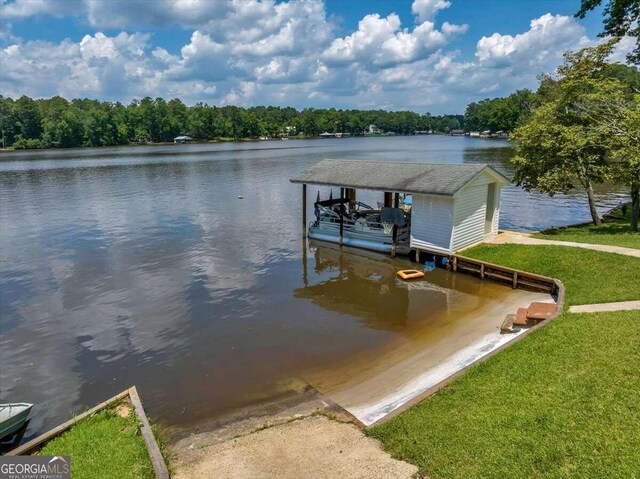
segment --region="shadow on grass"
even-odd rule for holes
[[[599,226],[591,225],[568,227],[563,227],[546,230],[542,232],[545,236],[557,236],[564,235],[568,233],[576,233],[600,235],[612,235],[629,234],[633,233],[629,224],[618,220],[608,220],[608,221]]]
[[[588,224],[555,228],[533,234],[534,238],[559,240],[562,241],[571,241],[583,243],[592,243],[640,249],[640,233],[632,231],[630,226],[631,214],[629,208],[623,217],[621,210],[615,210],[603,219],[603,223],[599,226]]]

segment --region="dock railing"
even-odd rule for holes
[[[452,270],[475,275],[483,279],[487,278],[498,282],[511,285],[514,289],[518,288],[549,293],[552,295],[557,295],[559,286],[557,280],[549,277],[483,261],[455,254],[451,258],[452,266]]]

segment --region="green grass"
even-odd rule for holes
[[[613,212],[613,217],[605,219],[601,226],[585,225],[551,229],[534,234],[533,237],[543,239],[578,242],[618,246],[640,249],[640,232],[632,232],[630,226],[631,209],[629,206],[625,220],[622,216],[621,210],[617,210]]]
[[[640,299],[640,259],[621,255],[571,247],[503,244],[501,245],[482,245],[463,252],[466,256],[560,279],[566,287],[566,304],[570,305],[624,301]]]
[[[133,412],[127,417],[120,417],[110,408],[82,420],[65,433],[47,443],[41,450],[40,454],[58,456],[69,455],[71,459],[71,474],[74,479],[103,479],[120,478],[143,479],[155,477],[144,440],[139,431],[137,420]]]
[[[421,476],[439,478],[640,478],[640,403],[638,399],[640,388],[640,310],[602,313],[565,314],[507,349],[479,364],[439,392],[387,422],[368,431],[370,435],[379,439],[394,456],[417,465]],[[467,256],[561,279],[565,285],[567,305],[640,299],[640,259],[615,254],[560,246],[504,245],[481,245],[465,252]]]
[[[640,471],[640,405],[638,398],[640,387],[640,311],[594,314],[566,314],[497,355],[478,365],[433,396],[387,422],[368,431],[370,435],[379,439],[394,456],[418,465],[421,474],[434,478],[638,478]]]

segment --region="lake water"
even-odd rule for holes
[[[509,175],[508,157],[513,153],[506,142],[436,136],[432,137],[400,137],[105,148],[1,154],[0,168],[0,401],[5,402],[32,402],[37,405],[26,439],[136,383],[150,415],[169,425],[192,424],[276,393],[280,384],[309,370],[318,371],[399,340],[409,342],[425,336],[434,317],[457,315],[501,301],[511,290],[439,270],[429,274],[428,281],[434,287],[416,296],[392,272],[408,265],[405,259],[369,258],[364,262],[356,255],[308,245],[301,238],[301,186],[289,184],[289,178],[324,158],[388,160],[448,163],[488,163]],[[511,187],[502,191],[501,228],[528,230],[589,220],[583,194],[550,198]],[[624,194],[604,188],[599,190],[599,206],[604,209],[617,205]],[[460,291],[455,314],[440,303],[441,291]],[[310,186],[310,201],[317,191]]]

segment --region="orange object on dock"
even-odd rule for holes
[[[397,274],[401,279],[406,280],[421,278],[425,276],[424,272],[423,272],[416,270],[401,270],[397,272]]]

